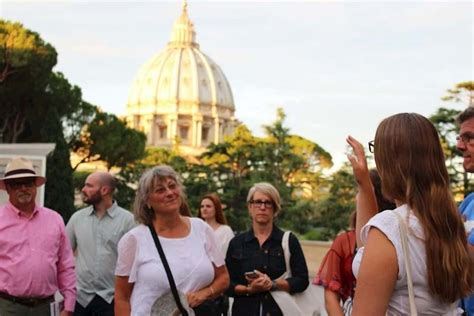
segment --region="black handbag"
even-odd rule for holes
[[[189,314],[183,306],[179,297],[175,282],[168,264],[167,260],[160,242],[156,232],[153,225],[148,225],[165,270],[175,302],[182,316],[188,316]],[[220,305],[216,304],[217,300],[208,300],[193,309],[196,316],[221,316]]]

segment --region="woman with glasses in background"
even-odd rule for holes
[[[274,186],[268,183],[257,183],[250,190],[247,197],[248,210],[252,220],[252,226],[250,230],[237,236],[231,241],[227,252],[226,261],[231,280],[228,294],[234,297],[232,316],[241,316],[268,315],[277,316],[283,314],[270,292],[275,291],[285,291],[291,294],[304,291],[309,284],[308,271],[304,256],[299,241],[292,233],[289,238],[290,264],[292,276],[286,279],[280,278],[286,271],[284,253],[282,247],[282,240],[284,232],[277,227],[274,223],[275,218],[281,209],[280,195]]]

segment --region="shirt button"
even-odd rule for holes
[[[264,266],[265,271],[267,268],[267,266]]]
[[[268,250],[265,250],[264,253],[267,254],[268,254]]]

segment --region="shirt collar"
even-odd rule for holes
[[[115,218],[114,217],[116,213],[116,210],[118,206],[117,202],[115,201],[113,201],[113,203],[111,207],[106,210],[105,214],[111,217],[111,218]],[[89,206],[88,214],[91,215],[95,215],[95,210],[92,204],[91,206]]]
[[[23,212],[18,209],[9,201],[7,203],[8,208],[10,209],[16,214],[20,217],[26,217]],[[39,208],[35,203],[35,206],[32,214],[30,218],[32,218],[39,212]]]

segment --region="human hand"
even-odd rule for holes
[[[251,278],[247,278],[248,283],[249,281],[248,288],[250,293],[265,292],[270,290],[272,286],[272,282],[269,276],[257,270],[254,271],[259,275],[257,276],[259,277],[250,279]]]
[[[210,291],[208,287],[206,287],[198,291],[187,293],[187,299],[188,303],[191,308],[197,307],[210,297],[211,295]]]
[[[361,143],[351,136],[346,137],[346,141],[351,147],[353,151],[353,155],[347,155],[348,158],[352,166],[353,171],[356,181],[360,184],[361,182],[369,177],[369,172],[365,155],[364,149]]]

